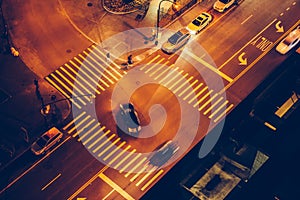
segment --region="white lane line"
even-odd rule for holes
[[[252,14],[246,18],[242,23],[241,21],[241,25],[248,21],[253,15]]]
[[[44,190],[49,186],[61,176],[61,173],[59,174],[48,183],[40,190],[42,191]]]

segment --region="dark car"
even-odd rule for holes
[[[127,103],[125,104],[120,104],[120,107],[121,115],[126,125],[127,132],[131,135],[137,136],[139,133],[141,129],[140,122],[137,112],[136,112],[133,104],[131,103]]]
[[[170,140],[166,142],[165,143],[161,148],[160,148],[151,156],[149,160],[149,164],[160,167],[161,166],[167,162],[179,149],[179,147],[175,141]]]

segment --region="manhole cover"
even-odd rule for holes
[[[89,7],[93,6],[93,3],[89,2],[90,3],[87,3],[88,8]]]
[[[67,49],[66,51],[67,53],[71,53],[73,51],[71,49]]]

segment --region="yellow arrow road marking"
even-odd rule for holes
[[[247,58],[243,58],[243,57],[245,54],[245,52],[242,52],[238,57],[239,63],[240,61],[239,65],[247,65]]]

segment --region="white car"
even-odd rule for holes
[[[219,12],[223,12],[231,6],[235,4],[237,4],[237,0],[217,0],[213,5],[213,9]]]
[[[284,55],[285,54],[299,43],[300,39],[300,27],[299,25],[296,29],[291,32],[277,45],[276,49],[279,53]]]
[[[190,33],[194,35],[195,34],[197,34],[203,29],[212,21],[212,17],[209,13],[203,12],[201,14],[190,23],[187,25],[187,29]]]
[[[170,54],[175,52],[185,44],[187,43],[191,36],[190,32],[187,29],[183,28],[182,28],[174,34],[164,43],[163,43],[161,48],[165,53]]]
[[[36,155],[40,155],[45,153],[46,152],[54,145],[58,142],[59,142],[62,137],[63,137],[63,133],[59,131],[56,127],[53,127],[47,131],[31,145],[31,151]]]

